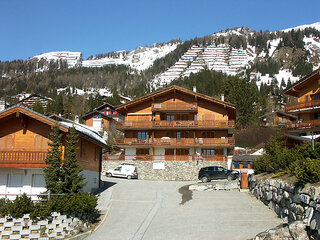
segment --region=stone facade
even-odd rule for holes
[[[177,180],[181,181],[188,180],[198,180],[198,173],[200,168],[210,166],[218,166],[227,167],[227,161],[138,161],[103,161],[102,173],[104,176],[108,169],[112,169],[122,164],[134,164],[137,168],[138,174],[138,178],[144,180]]]
[[[8,217],[0,218],[0,239],[44,239],[64,239],[67,235],[71,235],[79,233],[80,229],[85,229],[87,225],[83,221],[76,217],[72,217],[58,213],[52,213],[51,217],[46,217],[42,219],[34,220],[30,218],[29,214],[24,215],[22,218],[16,218],[18,219]]]
[[[268,179],[264,180],[258,176],[251,175],[249,178],[249,187],[252,194],[276,212],[276,214],[287,222],[293,222],[301,219],[310,229],[320,234],[320,187],[312,186],[308,184],[303,187],[296,184],[288,183],[280,180]]]

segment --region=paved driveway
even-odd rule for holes
[[[275,226],[281,223],[274,213],[248,193],[236,191],[210,191],[198,192],[196,191],[190,192],[186,186],[195,182],[166,182],[131,180],[111,178],[105,178],[106,181],[115,183],[112,187],[102,193],[101,198],[100,205],[107,214],[106,219],[98,229],[86,239],[98,240],[101,239],[141,240],[160,240],[216,239],[220,240],[239,239],[243,240],[254,237],[258,233]],[[109,196],[111,200],[108,210],[107,207]]]

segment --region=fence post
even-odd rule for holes
[[[50,199],[51,191],[49,189],[48,191],[48,195],[47,193],[48,197],[48,202]]]

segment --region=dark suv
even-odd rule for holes
[[[224,179],[233,180],[239,177],[239,172],[231,170],[228,170],[220,166],[208,166],[210,167],[205,167],[201,168],[199,172],[198,179],[202,181],[203,182],[208,182],[212,180],[220,179]]]

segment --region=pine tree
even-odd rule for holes
[[[62,146],[61,141],[62,135],[60,132],[59,127],[60,126],[56,125],[53,127],[53,131],[50,134],[49,138],[52,142],[49,142],[50,149],[49,149],[47,158],[45,159],[45,163],[49,165],[48,166],[43,168],[44,176],[46,184],[46,189],[52,191],[50,192],[56,194],[58,193],[62,193],[62,178],[63,178],[61,166],[62,161],[61,156],[62,156],[62,152],[61,150]]]
[[[37,112],[41,114],[44,114],[44,109],[42,105],[38,100],[37,102],[33,104],[32,109]]]
[[[62,186],[64,194],[65,193],[71,194],[78,193],[82,187],[83,188],[87,183],[87,182],[83,183],[84,177],[79,173],[83,170],[82,167],[78,164],[77,159],[77,147],[78,139],[77,141],[78,135],[74,127],[72,127],[69,134],[67,144],[65,158],[63,162],[62,168],[63,174],[63,181]]]

